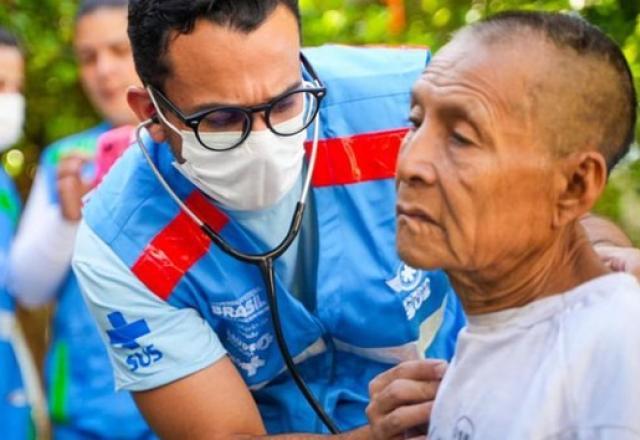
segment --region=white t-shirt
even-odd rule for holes
[[[468,326],[460,333],[454,357],[438,392],[432,415],[429,433],[429,440],[570,439],[574,440],[609,439],[621,440],[640,439],[640,286],[635,278],[626,274],[611,274],[592,280],[566,293],[539,300],[524,307],[469,318]]]

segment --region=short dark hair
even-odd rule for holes
[[[83,0],[80,4],[76,14],[76,22],[83,17],[103,8],[127,8],[129,1],[127,0]]]
[[[556,137],[570,144],[569,148],[579,147],[578,143],[594,142],[605,159],[610,171],[627,153],[634,140],[637,115],[637,97],[632,72],[619,46],[602,31],[576,14],[517,11],[511,11],[495,15],[473,25],[470,29],[473,35],[491,41],[506,41],[527,31],[537,33],[541,35],[561,50],[568,50],[582,59],[589,60],[597,71],[588,73],[579,71],[586,66],[570,65],[569,67],[573,82],[566,89],[580,100],[578,104],[573,106],[574,112],[564,119],[566,124],[565,131],[569,130],[569,118],[579,119],[582,129],[570,134]],[[576,80],[577,76],[587,74],[596,79],[589,84],[583,84]],[[563,105],[559,100],[553,104],[557,107]],[[593,134],[593,130],[598,130],[598,134]],[[613,77],[613,81],[605,80]]]
[[[187,34],[192,32],[198,19],[204,18],[216,24],[228,26],[232,29],[247,33],[251,32],[258,28],[280,4],[284,5],[293,13],[300,24],[300,16],[297,0],[134,0],[129,2],[129,22],[128,31],[136,69],[143,83],[162,89],[164,81],[170,72],[170,67],[166,61],[170,33]]]
[[[14,34],[5,28],[0,25],[0,46],[4,46],[13,47],[17,49],[22,53],[22,48],[20,42],[15,34]]]

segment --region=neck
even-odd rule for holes
[[[447,271],[452,283],[460,298],[466,313],[470,315],[484,314],[524,306],[538,299],[562,293],[588,281],[608,273],[608,271],[599,259],[581,226],[577,222],[564,230],[548,247],[540,249],[522,256],[515,261],[500,262],[485,269],[469,272]]]

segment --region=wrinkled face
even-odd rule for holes
[[[140,84],[134,65],[131,49],[127,35],[127,8],[101,8],[79,19],[77,24],[74,45],[80,69],[81,79],[85,90],[94,107],[110,122],[115,125],[121,125],[134,122],[135,118],[126,101],[126,93],[129,86]]]
[[[164,84],[164,94],[186,115],[217,106],[252,106],[266,103],[283,93],[298,86],[301,82],[299,32],[295,16],[285,6],[278,6],[258,28],[248,34],[225,26],[221,26],[206,20],[198,21],[193,32],[170,40],[167,59],[171,72]],[[173,113],[162,107],[163,113],[179,130],[190,130]],[[253,121],[253,131],[267,129],[263,114],[256,114]],[[176,133],[168,131],[169,141],[177,151],[181,143]]]
[[[547,244],[552,233],[552,217],[555,197],[554,193],[555,161],[539,135],[544,128],[537,123],[531,97],[533,82],[543,76],[537,67],[545,55],[544,46],[528,48],[526,58],[514,44],[491,47],[470,38],[461,37],[440,51],[414,87],[410,118],[414,126],[404,143],[399,156],[397,189],[398,195],[397,247],[402,258],[411,265],[424,268],[443,268],[448,270],[479,271],[524,259],[529,252]]]
[[[18,49],[10,46],[0,45],[0,93],[22,93],[24,85],[24,60],[22,55]]]

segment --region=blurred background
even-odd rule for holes
[[[620,44],[633,68],[637,86],[640,87],[640,0],[548,0],[530,1],[508,0],[300,0],[303,19],[304,44],[309,47],[326,43],[412,45],[428,46],[435,52],[447,41],[453,31],[493,13],[508,9],[532,9],[569,12],[581,15],[604,30]],[[98,120],[81,92],[71,44],[77,0],[0,0],[0,22],[21,36],[27,53],[27,120],[24,138],[20,144],[2,155],[2,165],[16,181],[23,196],[27,196],[41,150],[52,141],[94,125]],[[604,197],[596,209],[620,224],[636,243],[640,246],[640,149],[636,143],[631,153],[613,174]],[[41,359],[48,310],[22,316],[37,356]]]

